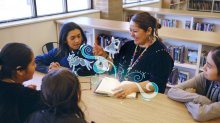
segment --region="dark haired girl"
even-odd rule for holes
[[[85,35],[83,31],[80,26],[72,22],[70,22],[64,24],[61,29],[59,37],[59,47],[54,49],[53,49],[46,54],[38,56],[35,59],[37,65],[36,70],[41,72],[46,73],[51,70],[56,69],[62,66],[63,67],[70,68],[77,75],[81,76],[85,76],[94,75],[95,73],[92,68],[92,63],[93,65],[94,61],[87,59],[82,55],[81,48],[80,48],[82,45],[87,43],[87,40]],[[69,55],[73,56],[71,61],[74,65],[73,66],[69,64],[68,57]],[[92,55],[92,52],[85,52],[89,55]],[[88,47],[93,48],[91,46],[87,45]]]
[[[0,53],[0,122],[3,123],[22,123],[28,116],[28,115],[37,110],[42,108],[43,104],[40,99],[40,92],[36,91],[36,90],[25,87],[21,84],[25,81],[32,79],[35,69],[36,66],[34,60],[34,55],[31,49],[31,48],[24,44],[18,43],[10,43],[5,45],[2,49]]]
[[[79,106],[79,103],[81,99],[81,95],[80,84],[78,79],[75,74],[68,70],[63,68],[52,71],[52,72],[48,73],[42,80],[42,83],[41,88],[44,102],[48,105],[49,108],[45,110],[39,111],[33,114],[28,121],[28,123],[86,123],[84,116],[84,114]]]
[[[204,66],[204,72],[203,72],[191,79],[183,83],[176,86],[177,87],[171,88],[168,92],[168,96],[172,99],[177,101],[184,102],[188,110],[192,115],[192,117],[196,120],[201,121],[205,121],[216,118],[220,118],[220,47],[216,47],[209,52],[207,57],[207,61],[205,65]]]

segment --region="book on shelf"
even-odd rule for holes
[[[114,89],[120,85],[123,84],[127,84],[131,82],[126,81],[120,82],[116,79],[114,78],[106,77],[102,79],[100,83],[99,83],[97,87],[94,91],[95,94],[105,96],[113,96],[115,92],[116,93],[117,91],[121,91],[120,90],[114,91],[112,90]],[[136,93],[134,93],[136,92],[132,93],[126,96],[126,98],[136,98]]]
[[[190,29],[191,23],[190,21],[186,21],[185,24],[185,29]]]
[[[169,46],[168,49],[168,51],[170,55],[173,59],[175,62],[180,63],[185,63],[185,46]]]
[[[214,6],[214,11],[220,11],[220,1],[215,1]]]
[[[208,52],[209,51],[203,50],[201,55],[200,62],[200,68],[201,68],[206,64],[206,60],[208,59],[206,59]]]
[[[178,76],[178,83],[180,83],[184,82],[189,79],[189,72],[181,71],[179,71]]]
[[[198,51],[197,50],[189,49],[188,50],[188,56],[187,54],[188,62],[191,64],[196,64],[197,62]]]
[[[171,85],[176,85],[178,82],[178,72],[179,74],[178,70],[179,72],[178,68],[173,68],[173,69],[168,79],[168,83]]]

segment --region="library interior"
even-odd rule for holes
[[[220,123],[220,0],[82,0],[78,1],[72,0],[30,0],[0,0],[0,104],[0,123],[7,123],[104,123],[196,123],[200,122],[209,123]]]

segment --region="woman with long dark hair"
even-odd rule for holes
[[[86,50],[86,54],[89,55],[93,55],[92,51],[92,47],[88,45],[86,45],[87,41],[87,39],[81,27],[75,23],[71,22],[64,24],[61,29],[59,37],[59,47],[54,49],[53,49],[46,54],[37,56],[35,59],[37,65],[36,70],[41,72],[46,73],[51,70],[56,69],[62,67],[70,68],[75,74],[81,76],[85,76],[94,75],[95,73],[92,68],[93,62],[94,64],[94,60],[88,59],[84,56],[83,57],[82,48],[83,46],[88,47],[86,48],[91,50]]]

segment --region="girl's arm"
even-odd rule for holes
[[[193,118],[194,119],[198,121],[205,121],[210,120],[216,118],[220,118],[220,102],[216,102],[211,104],[206,105],[198,104],[191,102],[187,102],[189,103],[185,103],[186,106],[188,110],[191,114]]]
[[[197,102],[198,99],[199,101],[199,98],[206,98],[203,96],[201,96],[205,94],[205,83],[206,79],[204,77],[203,73],[202,73],[193,78],[174,87],[169,90],[167,96],[168,94],[168,97],[174,100],[182,102],[189,102],[193,101]],[[188,88],[194,88],[196,91],[196,93],[192,93],[184,90]],[[208,103],[211,101],[206,101],[203,103],[207,102]]]
[[[55,58],[55,56],[57,53],[57,49],[54,49],[50,51],[49,50],[48,54],[44,54],[42,55],[36,56],[35,60],[36,66],[36,71],[42,72],[43,73],[47,73],[49,69],[48,68],[50,65],[50,63],[54,62],[58,59]]]

